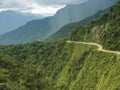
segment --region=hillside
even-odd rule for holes
[[[10,46],[0,46],[0,63],[1,61],[0,65],[0,89],[3,90],[18,90],[19,87],[19,90],[86,90],[90,89],[97,90],[119,90],[120,88],[120,76],[119,78],[120,72],[119,70],[120,66],[120,56],[115,54],[100,52],[95,49],[98,48],[93,46],[88,45],[69,43],[67,43],[63,41],[59,41],[50,43],[45,43],[35,42],[30,44]]]
[[[40,15],[38,16],[39,15],[26,14],[28,13],[24,14],[26,13],[21,13],[16,11],[12,11],[8,10],[9,11],[4,11],[0,12],[0,35],[4,33],[9,32],[16,29],[21,26],[28,22],[29,21],[36,19],[41,19],[44,17]]]
[[[59,30],[53,34],[49,37],[48,36],[47,41],[51,41],[56,40],[63,38],[68,38],[70,34],[70,33],[74,27],[78,26],[79,25],[84,25],[88,23],[93,20],[97,19],[102,15],[104,14],[109,10],[107,9],[103,10],[100,10],[93,15],[85,19],[75,23],[72,23],[65,25]]]
[[[86,41],[99,43],[103,45],[104,47],[104,48],[113,50],[117,50],[120,51],[120,10],[119,12],[120,4],[120,0],[117,4],[110,8],[109,12],[105,14],[100,18],[96,20],[90,22],[89,24],[85,25],[80,25],[74,28],[71,33],[70,39],[74,41]]]
[[[86,24],[80,24],[74,27],[73,28],[70,34],[70,37],[66,39],[66,38],[60,40],[49,42],[42,42],[36,41],[31,43],[12,45],[0,45],[0,90],[120,90],[120,9],[119,11],[120,5],[120,0],[115,4],[115,5],[110,8],[108,12],[103,15],[98,19],[91,21]]]
[[[52,34],[59,30],[60,28],[66,24],[74,22],[77,22],[86,18],[92,15],[98,11],[99,10],[103,10],[109,7],[115,3],[117,1],[115,0],[89,0],[86,2],[81,4],[75,5],[68,5],[64,8],[58,11],[54,16],[45,18],[46,19],[38,20],[34,20],[29,22],[23,26],[13,31],[0,36],[0,44],[9,44],[24,43],[34,41],[42,41],[44,40]]]

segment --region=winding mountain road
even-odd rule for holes
[[[116,51],[108,50],[103,49],[103,46],[99,44],[96,43],[86,42],[73,41],[65,41],[68,43],[76,43],[80,44],[93,45],[98,47],[98,49],[96,50],[108,53],[112,53],[118,55],[120,55],[120,52]]]

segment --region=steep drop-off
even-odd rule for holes
[[[16,90],[20,89],[21,90],[90,90],[88,89],[97,90],[119,90],[120,88],[120,55],[109,53],[102,52],[97,50],[97,47],[91,45],[87,45],[74,43],[67,43],[64,41],[56,41],[58,42],[46,43],[35,42],[33,43],[24,45],[8,46],[1,46],[0,49],[0,53],[4,53],[0,55],[0,67],[0,89],[2,90],[7,89]]]
[[[70,33],[74,27],[81,25],[85,25],[91,21],[97,19],[102,15],[106,13],[107,13],[108,9],[104,9],[106,10],[100,10],[98,11],[93,15],[85,19],[78,22],[72,23],[65,25],[59,30],[53,34],[49,37],[48,36],[47,41],[52,41],[64,38],[68,38],[70,34]]]
[[[112,51],[116,52],[120,50],[120,46],[119,48],[120,42],[120,26],[119,28],[120,22],[120,16],[119,18],[120,12],[119,13],[120,4],[120,0],[117,4],[110,8],[109,12],[102,16],[100,19],[92,21],[86,25],[74,27],[72,31],[70,36],[70,40],[74,40],[69,43],[64,40],[59,40],[55,42],[35,42],[26,44],[10,45],[5,46],[3,45],[0,46],[0,90],[120,90],[120,55],[115,53],[111,52]],[[102,46],[101,46],[97,44],[91,43],[93,42],[102,44]],[[103,45],[105,49],[101,49],[102,47]],[[98,46],[100,47],[100,50],[98,50]],[[84,41],[83,43],[79,41]],[[107,50],[109,49],[114,49],[112,50]],[[87,43],[90,42],[89,44]]]
[[[118,3],[114,5],[114,6],[110,8],[109,12],[105,14],[100,18],[96,20],[90,22],[89,24],[85,25],[80,25],[74,28],[71,33],[70,39],[74,41],[79,41],[94,42],[102,44],[104,47],[104,48],[120,51],[120,10],[119,12],[120,5],[120,1],[118,1]]]

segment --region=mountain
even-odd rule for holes
[[[102,15],[106,13],[107,13],[108,9],[104,9],[106,10],[100,10],[93,15],[85,19],[75,23],[72,23],[65,25],[59,30],[53,34],[49,37],[48,36],[47,41],[51,41],[60,39],[65,38],[69,38],[70,33],[74,27],[78,26],[79,25],[85,25],[91,21],[97,19]]]
[[[13,31],[0,36],[0,44],[9,44],[24,43],[33,41],[38,40],[42,41],[44,40],[52,34],[58,30],[63,26],[66,24],[73,22],[76,22],[84,19],[92,15],[98,11],[98,10],[102,10],[107,8],[114,4],[117,1],[115,0],[88,0],[87,2],[77,5],[68,5],[64,8],[58,11],[54,16],[45,18],[46,19],[38,20],[34,20],[29,22],[23,26]]]
[[[120,76],[119,78],[120,73],[119,68],[120,70],[120,56],[115,54],[102,52],[96,50],[97,47],[90,45],[79,44],[73,43],[67,43],[64,41],[58,41],[56,42],[44,43],[36,42],[28,44],[21,45],[0,46],[0,90],[91,90],[119,90],[120,88]]]
[[[120,0],[117,4],[110,8],[110,10],[100,18],[96,20],[91,21],[91,22],[86,25],[80,25],[76,27],[75,26],[71,33],[70,38],[71,40],[78,41],[94,42],[95,42],[100,44],[104,46],[105,49],[108,49],[113,50],[120,51],[120,10],[119,12],[120,4]]]
[[[0,12],[0,34],[1,34],[12,31],[13,30],[14,30],[19,27],[23,25],[29,21],[36,19],[40,19],[41,18],[42,20],[43,16],[39,15],[38,17],[38,15],[34,15],[25,13],[21,13],[16,11],[7,10],[9,11],[4,11]]]
[[[71,40],[71,43],[66,42],[66,39],[62,39],[54,42],[39,42],[39,41],[36,41],[31,43],[27,43],[27,44],[17,44],[17,45],[0,45],[0,90],[120,90],[120,54],[113,53],[113,51],[110,50],[105,50],[105,49],[111,49],[114,50],[114,52],[119,51],[119,53],[120,53],[120,11],[119,8],[120,8],[120,0],[113,6],[109,9],[109,11],[100,17],[101,18],[91,21],[86,24],[75,26],[71,32],[69,40]],[[100,47],[101,48],[101,45],[95,44],[91,42],[99,43],[102,44],[102,46],[104,46],[104,51],[98,50],[98,47]],[[83,42],[82,41],[84,41],[84,43],[89,43],[89,44],[83,44]],[[78,41],[76,44],[74,41]],[[80,42],[79,44],[78,42]],[[98,45],[98,47],[96,45]]]

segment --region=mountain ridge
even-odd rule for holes
[[[88,23],[84,25],[79,25],[73,28],[72,32],[71,30],[70,38],[66,39],[63,39],[51,42],[41,42],[37,41],[30,43],[25,44],[9,45],[0,45],[0,90],[120,90],[120,55],[116,54],[120,49],[120,0],[115,5],[110,8],[108,12],[103,15],[98,19],[91,21]],[[67,44],[67,40],[69,40],[68,42]]]
[[[98,11],[93,15],[89,17],[78,22],[72,23],[65,25],[62,27],[61,28],[61,29],[54,33],[49,37],[48,37],[46,41],[50,41],[57,40],[63,38],[68,38],[70,33],[75,26],[81,25],[85,25],[91,21],[97,19],[102,15],[108,12],[108,9],[104,10],[100,10]]]
[[[18,12],[19,11],[6,10],[8,11],[1,11],[0,14],[0,34],[5,34],[3,33],[9,32],[21,26],[22,26],[29,21],[36,19],[42,19],[43,17],[43,16],[30,14]]]
[[[56,12],[56,15],[52,17],[46,18],[42,20],[32,21],[29,22],[25,25],[24,26],[17,29],[13,32],[7,33],[3,35],[0,36],[0,44],[11,44],[24,43],[34,41],[36,40],[41,41],[45,40],[45,39],[53,33],[60,29],[62,26],[66,24],[75,21],[73,22],[80,21],[82,19],[87,17],[93,14],[98,11],[98,10],[103,9],[106,7],[106,8],[112,5],[117,1],[115,0],[110,0],[112,1],[107,0],[101,1],[98,0],[97,2],[101,2],[96,4],[98,4],[98,5],[91,3],[94,2],[94,0],[91,1],[87,2],[86,2],[88,6],[87,7],[84,5],[80,4],[80,6],[78,4],[76,8],[68,7],[70,8],[66,7],[69,9],[64,8],[59,11],[59,12],[63,11],[64,12],[57,14]],[[83,7],[85,8],[84,11],[83,9],[82,11]],[[82,6],[83,6],[82,9],[81,6]],[[102,6],[105,5],[104,7]],[[75,18],[70,18],[73,17]],[[4,41],[3,39],[4,37]],[[98,8],[95,8],[96,7]],[[88,13],[90,14],[87,14]],[[22,37],[19,37],[20,36]],[[96,2],[96,0],[95,1]]]
[[[120,25],[119,18],[120,20],[119,16],[120,18],[120,13],[118,9],[119,7],[120,9],[120,1],[118,1],[115,5],[110,8],[108,12],[98,19],[92,21],[86,25],[80,25],[74,28],[71,33],[70,38],[71,40],[76,41],[87,41],[98,43],[104,46],[105,49],[115,50],[118,51],[116,50],[120,51],[120,46],[119,48],[120,42],[120,32],[119,34],[120,29],[118,28],[120,28],[119,23]]]

